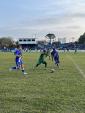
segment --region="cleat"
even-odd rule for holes
[[[25,73],[24,71],[24,75],[27,75],[26,71]]]
[[[9,68],[9,71],[12,71],[12,68]]]

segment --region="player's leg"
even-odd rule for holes
[[[20,66],[21,70],[24,75],[28,73],[25,72],[24,65],[22,59],[20,61]]]
[[[10,70],[8,71],[17,70],[17,67],[15,66],[8,69]]]
[[[36,64],[35,68],[36,67],[37,67],[41,64]]]
[[[39,60],[36,65],[35,67],[38,67],[42,62],[43,61]]]
[[[20,68],[19,65],[20,67],[19,62],[19,57],[17,57],[15,58],[16,68],[19,69]]]
[[[9,69],[10,71],[19,69],[18,66],[18,59],[20,59],[16,57],[15,60],[16,66],[14,66]]]
[[[48,62],[44,61],[41,63],[45,64],[45,69],[47,67],[47,63]]]
[[[59,62],[60,64],[59,59],[57,56],[56,58],[54,58],[55,63],[59,69]]]
[[[16,66],[14,66],[9,69],[10,71],[19,69],[18,61],[17,63],[16,61]]]

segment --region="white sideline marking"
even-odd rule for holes
[[[68,56],[68,58],[72,61],[76,68],[83,77],[85,78],[85,74],[81,68],[79,66],[72,58],[73,57]]]

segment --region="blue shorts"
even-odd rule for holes
[[[23,60],[21,58],[17,57],[16,56],[15,63],[16,61],[16,65],[18,68],[23,64]]]

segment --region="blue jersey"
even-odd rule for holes
[[[58,52],[55,50],[54,49],[51,53],[52,56],[55,57],[59,57]]]
[[[16,56],[21,56],[22,54],[21,50],[17,49],[16,49],[14,53]]]
[[[15,58],[16,66],[18,66],[18,64],[20,56],[22,56],[22,54],[21,50],[17,49],[16,49],[14,53],[16,57]]]
[[[51,53],[51,54],[55,62],[55,64],[59,63],[59,59],[58,50],[57,52],[54,48],[52,52]]]

